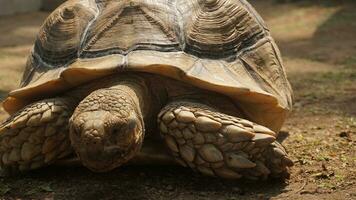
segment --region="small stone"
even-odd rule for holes
[[[251,161],[243,156],[236,154],[232,153],[228,155],[227,156],[227,164],[229,167],[240,168],[244,168],[242,169],[248,168],[252,168],[256,166],[256,164]]]
[[[210,117],[200,116],[202,117],[198,117],[195,123],[196,124],[196,128],[201,131],[206,132],[216,132],[221,128],[222,124],[216,121],[209,118]]]
[[[232,142],[239,142],[251,140],[255,135],[252,133],[243,128],[233,125],[227,125],[223,130],[223,131],[226,135],[228,139]]]
[[[345,138],[349,141],[353,141],[351,134],[349,131],[341,131],[343,132],[339,133],[339,136],[343,138]]]
[[[180,153],[183,159],[188,162],[193,162],[195,157],[196,152],[195,151],[195,150],[187,145],[184,145],[179,147],[180,151]]]
[[[251,139],[256,143],[257,146],[265,146],[270,144],[275,141],[276,138],[273,136],[265,134],[256,134],[254,138]]]
[[[188,123],[192,122],[196,120],[196,118],[192,112],[186,111],[180,111],[177,115],[177,120],[184,123]]]
[[[207,145],[203,145],[199,150],[199,153],[202,157],[205,160],[212,163],[221,161],[223,160],[223,156],[222,154],[214,145],[210,144],[205,144]]]
[[[179,152],[178,147],[173,137],[172,136],[166,135],[165,138],[166,143],[169,148],[174,152]]]
[[[234,171],[226,168],[219,168],[214,170],[216,174],[220,177],[228,179],[238,179],[242,177],[243,176]]]
[[[163,115],[162,119],[166,124],[170,123],[175,117],[175,115],[171,112],[167,112]]]

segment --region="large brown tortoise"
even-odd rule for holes
[[[14,173],[40,168],[76,156],[83,165],[96,172],[106,172],[132,161],[151,163],[171,160],[207,175],[233,179],[244,177],[253,179],[284,176],[293,162],[289,159],[283,146],[276,141],[277,135],[292,106],[292,92],[283,67],[279,50],[261,18],[246,0],[68,0],[49,16],[39,31],[34,47],[29,57],[20,88],[10,92],[2,105],[12,116],[0,126],[0,162],[2,171]]]

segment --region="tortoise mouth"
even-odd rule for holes
[[[71,138],[73,146],[77,155],[80,159],[83,165],[93,171],[98,172],[106,172],[118,167],[125,161],[129,150],[126,145],[122,145],[112,136],[118,134],[106,131],[102,134],[100,131],[91,129],[89,130],[84,130],[72,129],[71,132]]]
[[[77,154],[81,161],[84,166],[95,172],[107,172],[112,170],[120,166],[124,163],[125,163],[127,159],[126,158],[128,153],[127,150],[123,149],[118,146],[107,146],[109,147],[104,147],[102,151],[97,151],[93,150],[90,148],[83,147],[78,149]]]

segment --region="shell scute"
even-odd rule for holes
[[[186,13],[192,16],[190,20],[187,20],[185,29],[186,41],[186,51],[204,57],[220,58],[225,57],[234,56],[238,51],[266,35],[264,28],[260,25],[254,16],[240,1],[232,0],[207,0],[195,8],[191,9],[191,13]]]
[[[41,59],[43,61],[48,64],[53,66],[62,65],[77,57],[83,35],[88,24],[95,16],[95,14],[91,8],[77,0],[73,0],[65,3],[54,11],[47,19],[41,28],[37,37],[34,48],[34,54],[38,55]]]
[[[161,0],[155,1],[149,0],[131,1],[110,1],[101,9],[101,14],[91,27],[83,51],[84,57],[99,52],[105,52],[126,54],[130,51],[140,49],[150,49],[162,51],[170,51],[179,49],[179,42],[174,28],[176,25],[172,1]]]

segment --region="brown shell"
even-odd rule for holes
[[[263,21],[251,6],[244,0],[99,0],[69,0],[50,15],[41,29],[33,52],[29,58],[20,89],[12,91],[4,103],[4,107],[9,113],[14,112],[35,99],[49,97],[89,81],[115,73],[123,71],[136,71],[153,73],[169,77],[209,90],[215,91],[227,95],[236,101],[245,111],[249,118],[276,131],[279,130],[292,104],[292,92],[284,71],[279,51]]]
[[[66,63],[71,59],[77,58],[83,35],[90,21],[95,17],[95,13],[89,9],[85,5],[77,3],[72,3],[69,1],[60,7],[53,13],[48,17],[46,21],[41,28],[34,46],[34,50],[35,54],[39,56],[41,60],[47,63],[51,63],[53,65],[62,65]]]

